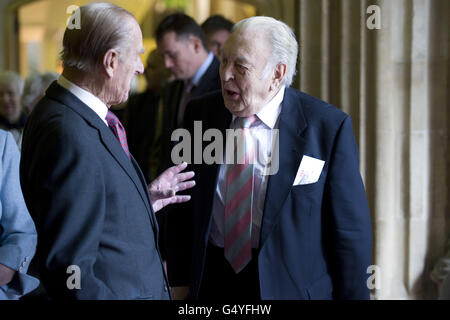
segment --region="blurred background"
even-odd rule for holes
[[[450,0],[180,0],[120,0],[111,2],[125,8],[134,14],[141,25],[146,51],[141,60],[156,46],[154,32],[159,22],[168,14],[181,10],[191,16],[200,24],[210,15],[220,14],[234,22],[255,15],[271,16],[287,23],[294,31],[300,44],[300,55],[294,87],[331,103],[351,115],[360,153],[361,170],[371,210],[374,235],[373,262],[378,268],[372,299],[437,299],[440,282],[450,271],[450,169],[449,130],[450,126],[449,89]],[[0,0],[0,71],[15,70],[24,78],[35,72],[62,72],[59,56],[64,29],[71,12],[66,11],[71,4],[79,6],[96,1],[56,0]],[[145,80],[143,76],[138,80],[137,91],[145,89]]]

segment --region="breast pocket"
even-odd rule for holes
[[[317,191],[319,190],[321,184],[319,179],[319,181],[317,182],[308,184],[298,185],[292,187],[292,192],[297,193],[307,192],[306,193]]]
[[[309,184],[293,186],[291,190],[291,194],[293,205],[297,208],[302,208],[302,211],[307,213],[309,215],[313,212],[320,209],[322,200],[323,190],[323,184],[321,180],[317,181],[319,182]]]

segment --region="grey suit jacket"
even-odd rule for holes
[[[169,293],[157,242],[158,228],[144,177],[133,157],[128,158],[116,137],[96,113],[71,93],[54,82],[49,88],[30,116],[24,131],[21,167],[21,181],[25,200],[38,230],[37,264],[42,282],[51,298],[100,299],[170,299]]]

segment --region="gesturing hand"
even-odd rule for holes
[[[163,173],[150,183],[148,187],[152,202],[152,206],[155,213],[169,204],[186,202],[190,200],[190,195],[176,195],[176,192],[189,189],[195,186],[195,181],[191,180],[186,182],[186,180],[193,178],[195,174],[193,171],[181,173],[187,166],[186,161],[176,166],[173,166],[164,171]]]

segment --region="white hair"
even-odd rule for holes
[[[19,95],[22,95],[24,87],[24,82],[20,75],[17,72],[13,71],[3,71],[5,72],[0,72],[0,84],[14,84],[15,86],[18,90]]]
[[[270,17],[260,16],[255,16],[239,21],[233,28],[233,33],[243,33],[249,31],[256,31],[265,35],[267,42],[272,50],[270,61],[263,73],[263,78],[267,75],[271,68],[275,67],[278,63],[286,64],[286,73],[283,82],[286,86],[290,86],[292,84],[293,78],[296,72],[296,66],[298,54],[298,44],[294,33],[290,27],[283,22]]]
[[[124,9],[110,3],[93,3],[79,8],[80,28],[66,28],[63,39],[63,48],[61,53],[61,57],[64,67],[73,67],[86,72],[92,72],[102,62],[104,54],[111,49],[115,49],[120,52],[128,49],[131,45],[131,25],[126,17],[135,19],[131,13]]]
[[[31,110],[33,106],[33,104],[36,100],[48,87],[52,82],[58,79],[59,74],[54,72],[47,72],[42,74],[37,73],[33,73],[25,79],[25,84],[24,89],[22,97],[22,106]]]

